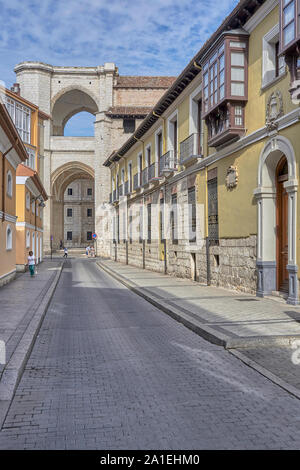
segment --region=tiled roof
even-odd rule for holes
[[[176,77],[160,76],[119,76],[116,83],[115,87],[120,88],[169,88],[173,83],[176,79]]]

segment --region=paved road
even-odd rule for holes
[[[99,270],[93,260],[68,260],[0,435],[0,449],[234,449],[238,448],[295,449],[300,448],[300,401],[249,368],[220,347],[210,344],[133,293]]]

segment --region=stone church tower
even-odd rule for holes
[[[100,231],[101,217],[99,208],[108,201],[110,184],[109,170],[102,165],[105,159],[124,143],[175,79],[174,77],[120,76],[114,63],[106,63],[102,66],[92,67],[82,67],[54,66],[39,62],[24,62],[17,65],[15,69],[21,95],[38,106],[44,112],[50,115],[51,119],[45,122],[44,132],[41,132],[43,155],[40,155],[44,187],[49,197],[44,213],[44,248],[47,253],[50,248],[50,238],[53,238],[53,249],[59,248],[60,241],[64,239],[64,195],[67,189],[74,181],[87,179],[92,182],[94,190],[94,223],[96,234]],[[86,111],[95,114],[94,137],[64,137],[64,127],[70,118],[81,111]],[[97,241],[98,253],[107,254],[101,236]]]

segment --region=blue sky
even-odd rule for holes
[[[22,61],[30,60],[46,62],[55,65],[94,66],[113,61],[119,68],[120,75],[178,75],[187,63],[235,6],[239,0],[223,0],[219,2],[212,0],[61,0],[0,0],[1,23],[0,36],[0,78],[9,88],[15,79],[14,65]],[[82,118],[77,116],[76,129],[80,128]]]

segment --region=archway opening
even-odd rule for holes
[[[95,99],[85,91],[78,89],[72,89],[67,91],[66,91],[57,98],[53,105],[52,112],[52,135],[57,136],[63,136],[64,134],[66,124],[73,118],[75,119],[75,126],[77,131],[80,132],[80,126],[82,126],[81,133],[84,132],[84,128],[90,123],[94,116],[89,115],[95,115],[98,111],[98,107]],[[82,133],[77,134],[82,137]]]
[[[89,112],[83,111],[76,114],[69,119],[66,123],[64,127],[64,136],[71,137],[94,137],[94,128],[95,116]]]
[[[63,247],[74,248],[83,248],[89,245],[93,244],[93,234],[95,230],[95,219],[94,174],[92,168],[77,162],[65,165],[60,169],[56,171],[52,178],[52,207],[53,249],[62,249]]]

